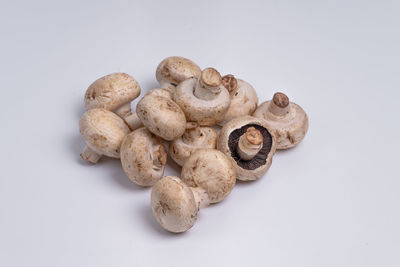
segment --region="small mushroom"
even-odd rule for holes
[[[158,66],[156,72],[156,78],[162,88],[168,89],[172,92],[174,92],[177,85],[181,82],[189,78],[194,77],[200,77],[201,71],[197,64],[190,60],[182,57],[173,56],[164,59]]]
[[[181,174],[182,180],[184,183],[191,187],[198,187],[204,189],[208,196],[210,203],[216,203],[221,201],[229,195],[235,185],[236,179],[235,170],[231,162],[225,154],[215,149],[199,149],[188,158],[183,166]]]
[[[201,148],[216,148],[217,132],[213,128],[209,127],[195,127],[193,128],[187,128],[184,134],[179,138],[173,141],[169,145],[169,150],[171,157],[178,165],[182,166],[186,160],[192,154],[196,151]]]
[[[196,187],[189,187],[176,176],[166,176],[161,179],[153,186],[151,194],[151,205],[154,216],[160,225],[166,230],[175,233],[180,233],[189,230],[194,224],[197,218],[197,213],[200,208],[209,204],[209,200],[206,192],[204,189]]]
[[[126,121],[128,125],[131,129],[135,129],[141,126],[140,120],[138,119],[137,115],[131,112],[131,102],[139,96],[141,91],[139,83],[131,76],[125,73],[113,73],[100,78],[91,84],[87,90],[84,99],[86,110],[89,110],[95,108],[103,108],[114,112]]]
[[[274,94],[272,101],[267,101],[261,104],[252,116],[266,120],[269,126],[275,133],[277,140],[277,149],[287,149],[295,146],[301,142],[307,133],[308,127],[308,117],[304,110],[298,105],[289,101],[289,98],[283,93],[278,92]]]
[[[153,89],[146,94],[137,104],[136,109],[139,118],[145,127],[149,129],[149,131],[162,138],[168,141],[172,141],[182,136],[186,128],[186,120],[185,115],[181,109],[171,98],[171,94],[165,89]]]
[[[276,149],[276,139],[272,130],[264,120],[249,116],[243,116],[231,120],[224,125],[221,129],[219,137],[217,141],[217,148],[229,157],[235,168],[237,179],[244,181],[255,180],[259,178],[267,172],[272,162],[272,158]]]
[[[222,83],[229,93],[231,102],[230,106],[225,114],[224,119],[218,124],[222,126],[230,120],[234,118],[246,115],[251,115],[256,110],[258,102],[258,98],[255,90],[250,84],[245,81],[240,79],[236,79],[233,75],[229,74],[222,77]]]
[[[167,159],[167,154],[161,139],[150,132],[146,128],[142,127],[132,132],[125,137],[121,145],[121,161],[123,169],[129,178],[136,184],[143,186],[153,186],[163,175]]]
[[[83,159],[91,163],[97,163],[101,156],[104,155],[115,158],[120,158],[120,146],[124,137],[130,132],[130,130],[123,120],[119,116],[112,112],[102,108],[96,108],[86,111],[80,120],[79,124],[80,128],[80,132],[86,143],[86,145],[81,155]]]
[[[225,87],[222,84],[221,76],[218,71],[212,68],[207,68],[202,71],[200,78],[190,78],[180,83],[177,87],[174,96],[174,100],[182,109],[185,114],[188,121],[198,122],[202,126],[209,126],[214,125],[223,119],[226,111],[227,111],[230,103],[230,99],[229,94]]]

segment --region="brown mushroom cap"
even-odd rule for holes
[[[178,177],[172,176],[165,176],[153,186],[151,194],[151,204],[153,212],[159,224],[165,229],[171,232],[178,233],[186,231],[193,226],[197,218],[198,209],[194,195],[191,189],[182,182]]]
[[[247,115],[251,115],[257,109],[258,99],[257,94],[255,90],[250,84],[243,80],[234,78],[234,75],[225,75],[222,79],[224,85],[228,90],[230,95],[231,103],[225,115],[223,120],[219,124],[221,126],[232,119],[238,117]]]
[[[264,120],[249,116],[243,116],[231,120],[222,127],[217,143],[217,148],[225,154],[231,161],[235,167],[237,179],[244,181],[257,179],[267,172],[272,162],[272,158],[276,149],[276,139],[272,131]],[[246,134],[254,134],[250,131],[248,131],[249,128],[253,128],[262,134],[263,140],[260,149],[251,160],[245,160],[241,158],[237,150],[240,138],[242,136]],[[254,143],[259,144],[259,142],[255,142]]]
[[[124,105],[129,103],[138,97],[140,94],[141,89],[138,82],[134,78],[129,75],[125,73],[113,73],[100,78],[91,84],[87,90],[84,98],[85,106],[87,110],[95,108],[102,108],[113,111]]]
[[[164,59],[158,66],[156,72],[156,78],[157,80],[163,88],[174,88],[181,82],[189,78],[194,77],[200,77],[201,71],[197,64],[190,60],[182,57],[173,56]]]
[[[87,146],[98,154],[104,155],[115,158],[120,158],[120,146],[124,137],[130,132],[128,127],[120,117],[112,112],[102,108],[95,108],[85,112],[80,120],[79,127],[80,125],[80,132],[85,141]]]
[[[169,145],[169,150],[171,158],[179,165],[182,166],[189,156],[199,149],[202,148],[215,148],[218,134],[213,128],[209,127],[194,127],[196,128],[186,129],[185,133],[179,138],[173,141]]]
[[[308,127],[308,117],[304,110],[298,105],[290,101],[286,95],[282,93],[276,93],[274,96],[272,101],[267,101],[261,104],[254,113],[253,116],[264,119],[275,133],[277,140],[277,149],[287,149],[295,146],[301,142],[307,133]]]
[[[235,185],[236,177],[234,167],[230,161],[222,152],[215,149],[199,149],[188,158],[183,166],[181,174],[183,182],[191,187],[198,187],[203,188],[207,193],[211,204],[212,203],[216,203],[221,201],[229,195]]]
[[[153,133],[168,141],[174,140],[182,136],[186,128],[186,120],[185,115],[179,106],[172,100],[168,97],[169,93],[163,89],[154,89],[145,95],[138,103],[136,107],[136,111],[139,118],[145,127],[147,128]]]
[[[214,125],[223,119],[224,116],[229,107],[230,101],[229,93],[222,84],[221,75],[214,69],[208,68],[203,71],[200,79],[196,78],[190,78],[180,83],[175,90],[174,99],[177,104],[181,107],[185,114],[188,121],[198,122],[202,126],[209,126]]]
[[[150,132],[145,128],[139,128],[126,136],[121,145],[121,161],[123,169],[129,178],[135,183],[141,186],[153,186],[163,175],[167,159],[167,154],[161,139]]]

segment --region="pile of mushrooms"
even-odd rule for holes
[[[308,117],[302,108],[293,102],[282,92],[275,93],[271,100],[258,104],[258,97],[256,91],[249,83],[230,74],[223,76],[214,68],[201,69],[197,64],[186,58],[174,56],[163,59],[156,69],[156,78],[161,87],[148,91],[136,104],[136,113],[132,113],[131,104],[142,93],[138,81],[126,73],[113,73],[98,79],[89,86],[83,98],[86,110],[79,123],[80,132],[86,144],[81,155],[82,159],[92,164],[97,163],[102,156],[120,159],[122,168],[132,182],[143,187],[151,187],[151,208],[156,220],[165,230],[176,233],[185,232],[195,224],[199,209],[211,204],[223,201],[232,191],[237,181],[253,181],[262,177],[269,170],[275,151],[294,147],[302,141],[308,131]],[[181,169],[180,178],[176,176],[164,176],[164,170],[169,156]]]

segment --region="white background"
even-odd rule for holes
[[[0,215],[0,267],[140,266],[400,266],[400,186],[399,163],[400,135],[399,120],[400,74],[400,6],[399,1],[279,1],[86,1],[0,1],[0,88],[1,92]],[[156,87],[155,68],[162,59],[172,55],[186,56],[203,67],[214,67],[224,74],[231,73],[253,84],[261,101],[269,100],[276,90],[286,92],[291,100],[301,105],[309,115],[310,127],[305,140],[297,147],[288,151],[277,152],[269,172],[257,182],[237,184],[232,193],[224,202],[201,210],[196,225],[187,233],[176,235],[164,231],[154,219],[149,205],[150,191],[134,185],[125,175],[118,160],[104,158],[96,165],[85,164],[78,156],[85,144],[79,134],[78,121],[83,112],[83,95],[89,84],[101,76],[118,71],[128,72],[140,82],[143,92]],[[167,169],[166,174],[180,175],[176,167]]]

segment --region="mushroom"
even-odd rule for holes
[[[230,102],[229,94],[225,87],[222,84],[221,76],[218,71],[212,68],[207,68],[202,71],[200,78],[190,78],[180,83],[177,87],[174,96],[174,100],[182,109],[185,114],[188,121],[198,122],[202,126],[210,126],[215,124],[222,120],[229,106]]]
[[[86,111],[80,120],[79,124],[80,128],[80,132],[86,143],[86,145],[81,155],[83,159],[91,163],[97,163],[101,156],[104,155],[115,158],[120,158],[120,146],[124,137],[130,132],[130,130],[123,120],[119,116],[112,112],[102,108],[96,108]]]
[[[137,104],[136,109],[139,118],[145,127],[149,129],[149,131],[162,138],[168,141],[172,141],[182,136],[186,128],[186,120],[185,115],[179,106],[172,100],[169,92],[165,89],[153,89],[146,94]]]
[[[141,126],[141,124],[136,114],[132,114],[131,109],[131,102],[140,95],[141,89],[138,82],[131,76],[125,73],[113,73],[100,78],[91,84],[86,91],[84,99],[86,110],[89,110],[95,108],[103,108],[114,112],[126,121],[128,125],[131,129],[135,129]]]
[[[221,201],[229,195],[235,185],[236,179],[235,170],[231,162],[225,154],[215,149],[200,149],[195,152],[188,158],[183,166],[181,173],[182,181],[190,187],[198,187],[204,189],[208,196],[210,203],[216,203]]]
[[[217,132],[213,128],[209,127],[195,127],[193,128],[187,128],[184,134],[179,138],[173,141],[169,145],[169,150],[171,158],[179,165],[182,166],[186,160],[192,154],[197,150],[201,148],[216,148]]]
[[[229,74],[222,77],[222,83],[229,93],[231,102],[229,108],[225,114],[224,119],[218,124],[223,126],[226,122],[234,118],[246,115],[251,115],[256,110],[258,102],[258,98],[255,90],[250,84],[245,81],[240,79],[236,79],[233,75]]]
[[[204,189],[196,187],[189,187],[176,176],[166,176],[161,179],[153,186],[151,194],[151,205],[154,216],[160,225],[166,230],[175,233],[180,233],[189,230],[194,224],[197,218],[197,214],[200,207],[206,206],[210,203],[206,192]]]
[[[278,92],[274,94],[272,101],[267,101],[261,104],[254,113],[253,116],[264,119],[275,133],[277,140],[277,149],[287,149],[295,146],[302,141],[306,134],[308,129],[308,117],[304,110],[298,105],[289,101],[289,98],[283,93]]]
[[[156,78],[162,88],[168,89],[169,91],[174,92],[177,85],[181,82],[189,78],[194,77],[200,77],[201,71],[197,64],[190,60],[182,57],[173,56],[164,59],[158,66],[156,72]]]
[[[150,132],[146,128],[142,127],[132,132],[125,137],[121,145],[121,152],[120,152],[122,167],[129,178],[136,184],[143,186],[153,186],[163,175],[167,159],[167,154],[161,139]]]
[[[276,139],[272,130],[264,120],[249,116],[243,116],[231,120],[222,127],[217,142],[217,148],[229,157],[235,168],[237,179],[244,181],[255,180],[259,178],[267,172],[272,162],[272,158],[276,149]]]

